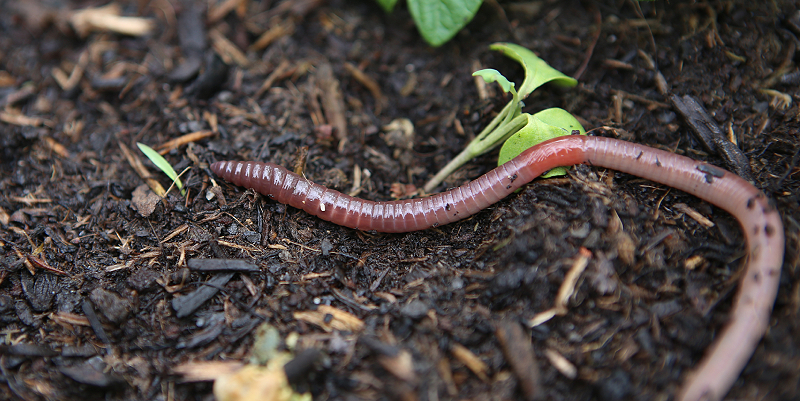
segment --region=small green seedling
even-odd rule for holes
[[[409,10],[422,36],[430,45],[437,47],[447,42],[460,30],[470,22],[477,12],[483,0],[407,0]],[[387,13],[393,10],[397,0],[375,0]]]
[[[150,147],[144,144],[137,142],[137,145],[142,152],[163,172],[172,180],[180,191],[182,195],[185,195],[185,190],[178,175],[168,161],[163,158],[160,154]]]
[[[561,108],[549,108],[532,115],[526,113],[522,115],[527,117],[527,124],[521,129],[507,139],[502,145],[498,158],[498,165],[504,164],[532,146],[553,138],[572,134],[576,131],[585,136],[585,130],[573,115]],[[567,170],[565,167],[557,167],[543,174],[542,178],[565,175]]]
[[[496,43],[489,47],[500,52],[522,64],[526,76],[518,92],[515,86],[496,70],[488,69],[477,71],[472,75],[481,77],[488,83],[497,82],[503,91],[512,95],[512,99],[501,111],[462,152],[453,159],[424,186],[424,190],[430,193],[449,175],[471,159],[487,152],[502,144],[499,163],[504,163],[520,154],[524,150],[546,140],[569,134],[576,130],[585,135],[585,130],[571,114],[559,108],[548,109],[532,115],[522,112],[523,100],[541,85],[550,82],[560,86],[571,87],[577,85],[577,81],[554,69],[528,49],[512,43]],[[556,168],[542,176],[547,177],[566,174],[566,168]]]

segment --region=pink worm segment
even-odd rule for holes
[[[257,162],[217,162],[210,167],[215,174],[237,185],[243,186],[336,224],[365,231],[406,232],[425,229],[453,222],[472,215],[503,198],[553,167],[585,164],[617,170],[667,185],[694,195],[727,211],[739,220],[745,234],[748,250],[748,261],[729,322],[681,389],[679,400],[720,400],[732,386],[768,327],[770,314],[776,298],[784,251],[784,232],[779,213],[762,192],[735,174],[709,164],[638,144],[607,138],[574,135],[556,138],[537,145],[475,180],[460,187],[425,198],[384,202],[367,201],[349,196],[314,183],[277,165]]]

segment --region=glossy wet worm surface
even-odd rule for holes
[[[728,211],[740,222],[747,241],[748,260],[729,323],[712,345],[693,373],[689,375],[680,394],[680,400],[719,400],[726,394],[744,367],[767,328],[777,292],[784,251],[784,233],[779,213],[762,192],[735,174],[709,164],[646,146],[603,137],[565,136],[542,143],[527,150],[515,158],[471,182],[457,188],[425,198],[384,202],[376,202],[359,199],[325,188],[274,164],[255,162],[217,162],[210,167],[214,173],[235,184],[249,188],[276,200],[337,224],[361,230],[387,232],[406,232],[425,229],[453,222],[472,215],[503,198],[553,167],[585,164],[612,169],[641,177],[685,191]]]

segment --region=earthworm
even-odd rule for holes
[[[387,232],[407,232],[439,226],[465,218],[505,197],[543,173],[555,167],[583,164],[613,169],[667,185],[694,195],[731,213],[741,224],[746,238],[748,259],[729,322],[694,371],[689,375],[680,392],[680,400],[719,400],[727,393],[751,356],[766,330],[777,293],[784,251],[784,231],[778,211],[762,192],[737,175],[712,165],[668,152],[633,143],[602,137],[572,135],[553,139],[532,147],[513,159],[473,181],[454,189],[425,198],[382,202],[365,201],[325,188],[274,164],[255,162],[216,162],[210,168],[219,176],[235,184],[250,188],[269,197],[340,225],[361,230]]]

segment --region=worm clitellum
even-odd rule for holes
[[[406,232],[425,229],[453,222],[474,214],[508,195],[546,171],[555,167],[585,164],[617,170],[667,185],[694,195],[727,211],[739,220],[745,234],[748,252],[748,261],[728,324],[685,383],[680,393],[681,400],[719,400],[726,394],[751,356],[767,327],[777,292],[784,251],[784,232],[779,213],[762,192],[735,174],[709,164],[646,146],[608,138],[573,135],[556,138],[532,147],[513,159],[471,182],[457,188],[425,198],[383,202],[366,201],[325,188],[274,164],[255,162],[216,162],[211,167],[215,174],[235,184],[249,188],[276,200],[340,225],[361,230],[387,232]]]

